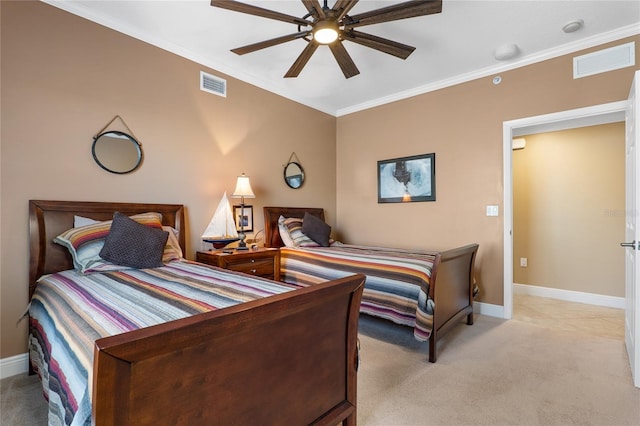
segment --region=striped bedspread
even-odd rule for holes
[[[433,313],[434,303],[429,297],[429,281],[437,253],[415,252],[404,250],[342,244],[329,247],[281,248],[281,277],[284,282],[305,286],[358,273],[366,274],[366,278],[360,312],[390,320],[396,323],[413,327],[415,339],[422,341],[428,340],[433,326]]]
[[[32,332],[29,341],[32,364],[43,384],[43,392],[49,403],[49,425],[68,424],[78,425],[91,424],[91,393],[94,341],[101,338],[281,293],[292,290],[295,286],[240,274],[183,260],[171,262],[160,268],[98,273],[84,275],[74,270],[65,271],[40,278],[29,309]]]

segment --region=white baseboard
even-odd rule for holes
[[[27,373],[29,369],[28,366],[28,353],[22,354],[6,358],[0,359],[0,379],[2,379],[20,374]]]
[[[474,300],[473,307],[474,313],[500,318],[504,318],[504,307],[500,305],[495,305],[482,302],[475,302]]]
[[[513,287],[514,293],[531,295],[567,301],[621,309],[625,309],[625,298],[581,292],[551,288],[514,283]],[[491,304],[482,302],[474,302],[474,313],[500,318],[504,318],[504,306]]]
[[[625,309],[625,299],[622,297],[618,297],[589,293],[551,288],[522,284],[513,283],[513,289],[514,293],[543,297],[567,301],[621,309]]]

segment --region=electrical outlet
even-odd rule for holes
[[[526,258],[520,258],[520,266],[523,267],[527,267],[528,265],[528,259]]]

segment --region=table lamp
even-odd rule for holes
[[[245,198],[256,198],[251,188],[250,183],[249,176],[247,176],[243,173],[242,175],[237,177],[236,187],[232,195],[232,198],[241,198],[241,211],[239,220],[240,222],[240,232],[238,236],[240,237],[240,241],[237,250],[247,250],[248,248],[245,242],[244,224],[245,218],[244,214]]]

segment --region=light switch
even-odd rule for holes
[[[498,216],[499,214],[499,206],[497,205],[487,205],[486,210],[486,215],[489,216]]]

